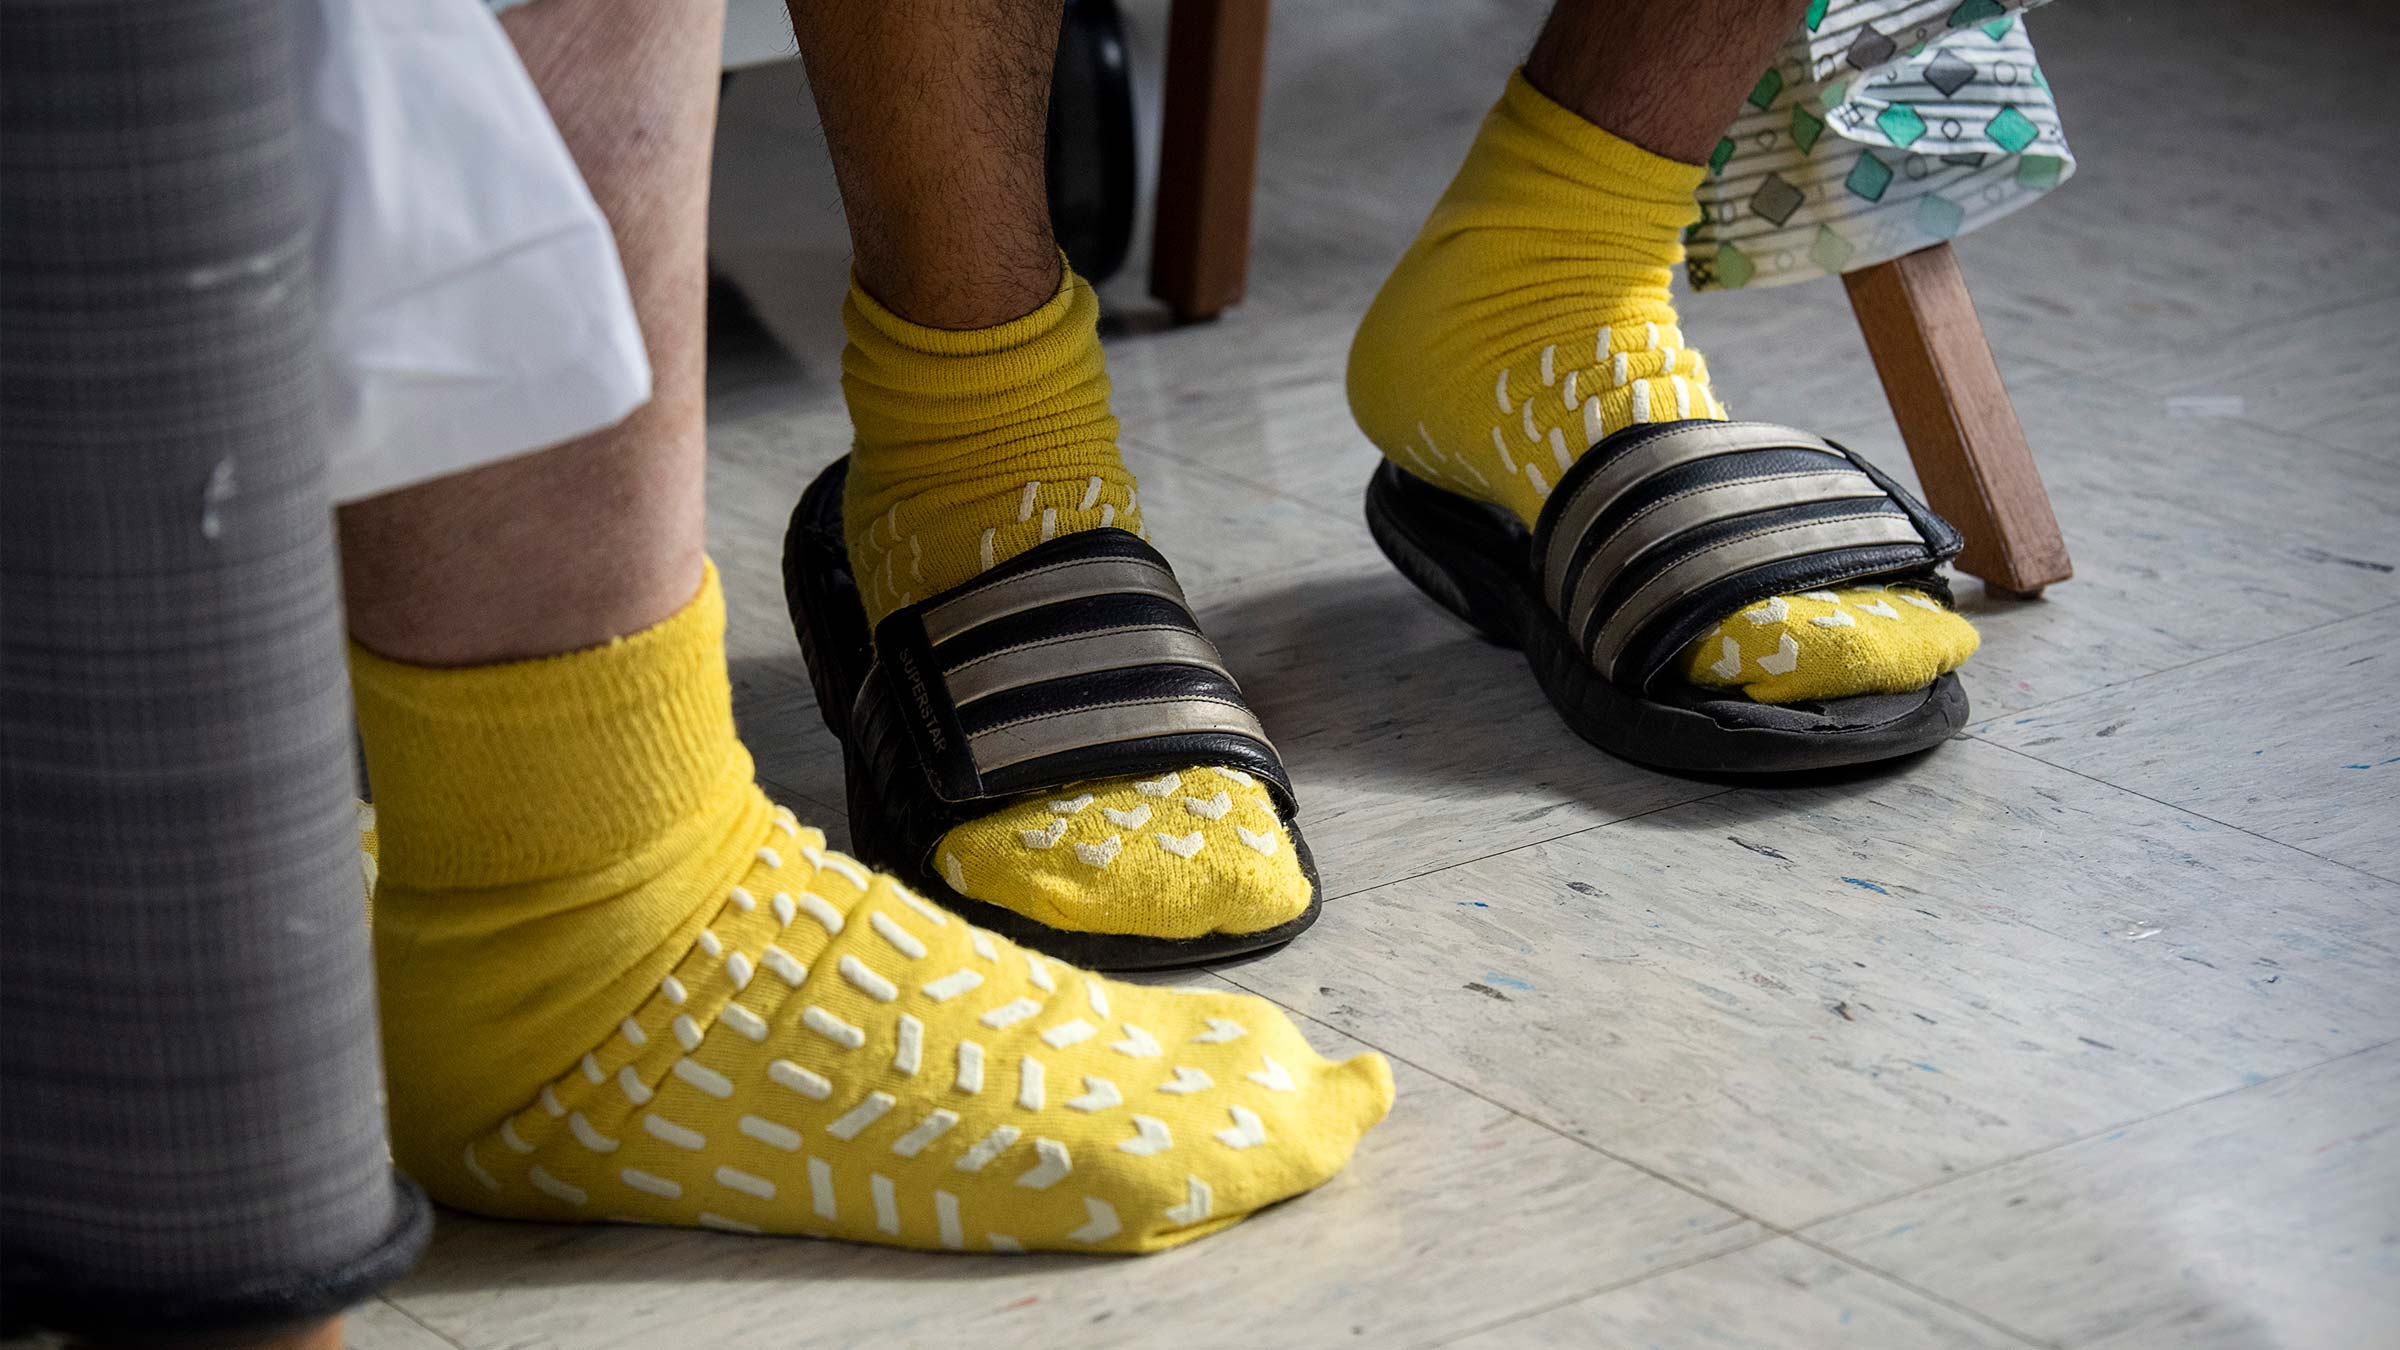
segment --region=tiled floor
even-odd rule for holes
[[[1280,6],[1251,301],[1213,327],[1158,332],[1132,279],[1111,286],[1129,333],[1111,344],[1120,406],[1154,526],[1291,761],[1331,896],[1321,925],[1287,951],[1213,975],[1290,1007],[1328,1050],[1371,1044],[1399,1063],[1400,1105],[1347,1172],[1320,1192],[1199,1245],[1146,1261],[946,1257],[665,1231],[550,1229],[445,1218],[426,1266],[353,1324],[353,1344],[394,1350],[833,1345],[2400,1346],[2400,465],[2400,174],[2370,108],[2400,50],[2400,29],[2378,5],[2217,0],[2067,0],[2034,22],[2084,166],[2056,198],[1960,245],[2074,550],[2078,577],[2033,604],[1965,597],[1984,630],[1969,733],[1921,762],[1845,781],[1734,790],[1633,769],[1566,737],[1519,662],[1438,615],[1380,561],[1356,510],[1373,454],[1348,424],[1339,382],[1349,328],[1538,17],[1532,0]],[[802,813],[840,832],[841,775],[782,614],[776,573],[783,512],[847,432],[826,372],[749,349],[723,363],[712,451],[713,543],[730,582],[741,717],[768,777]],[[1898,467],[1905,459],[1836,285],[1694,301],[1689,326],[1743,411],[1823,428]],[[737,86],[719,203],[755,203],[814,170],[788,81],[763,71]],[[839,274],[804,276],[760,306],[820,305]]]

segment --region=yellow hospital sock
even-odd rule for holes
[[[400,1163],[443,1203],[489,1215],[540,1220],[614,1220],[823,1236],[935,1249],[1155,1251],[1214,1231],[1330,1177],[1391,1103],[1391,1079],[1380,1056],[1326,1062],[1273,1005],[1245,996],[1120,985],[1044,959],[972,927],[837,854],[759,792],[731,721],[721,594],[712,568],[692,605],[654,628],[595,650],[501,666],[437,671],[353,652],[360,725],[377,791],[380,879],[374,916],[394,1151]]]
[[[1594,442],[1633,423],[1730,416],[1711,387],[1704,358],[1685,344],[1671,300],[1672,275],[1683,256],[1681,232],[1698,218],[1694,195],[1706,168],[1664,159],[1606,132],[1536,91],[1518,72],[1485,121],[1461,169],[1363,319],[1350,355],[1348,385],[1352,412],[1368,438],[1408,472],[1449,491],[1505,507],[1530,528],[1557,478]],[[1905,605],[1893,617],[1841,627],[1752,623],[1731,616],[1692,646],[1678,668],[1698,684],[1734,688],[1771,703],[1920,688],[1973,653],[1974,629],[1949,610]],[[1726,638],[1769,659],[1727,673]],[[1812,603],[1785,596],[1782,603],[1817,619]]]
[[[960,331],[927,328],[902,319],[853,286],[845,303],[844,390],[857,434],[844,503],[852,565],[871,624],[904,605],[930,598],[1059,534],[1113,526],[1144,535],[1135,480],[1119,457],[1093,289],[1068,270],[1055,297],[1029,315],[987,329]],[[952,889],[1059,929],[1172,938],[1261,931],[1300,916],[1310,900],[1310,886],[1265,789],[1242,773],[1197,767],[1149,779],[1122,777],[1084,783],[1008,805],[950,831],[935,854]]]

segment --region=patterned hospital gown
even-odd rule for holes
[[[1855,270],[1964,234],[2026,205],[2070,177],[2075,165],[2019,12],[2045,0],[1812,0],[1800,30],[1779,54],[1710,158],[1710,175],[1699,192],[1704,218],[1687,233],[1688,272],[1695,289],[1757,288]]]

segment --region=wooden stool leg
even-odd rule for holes
[[[2066,548],[2015,410],[2001,378],[1950,244],[1944,243],[1845,275],[1848,295],[1930,506],[1959,527],[1967,541],[1954,566],[2003,592],[2029,597],[2073,574]]]
[[[1183,321],[1211,319],[1243,296],[1246,282],[1268,26],[1268,0],[1172,0],[1166,49],[1160,158],[1150,288]]]

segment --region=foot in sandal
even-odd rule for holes
[[[625,1221],[818,1236],[940,1250],[1152,1252],[1209,1234],[1331,1177],[1392,1102],[1389,1068],[1372,1053],[1337,1064],[1318,1056],[1279,1009],[1249,996],[1117,984],[1027,951],[847,860],[761,794],[733,729],[714,571],[691,606],[657,626],[604,647],[506,665],[439,670],[353,653],[360,728],[377,788],[375,928],[395,1156],[440,1201],[481,1214],[556,1221]]]
[[[1365,317],[1350,355],[1349,390],[1354,415],[1388,459],[1369,491],[1370,524],[1403,573],[1498,640],[1525,647],[1545,688],[1576,730],[1611,752],[1660,767],[1704,771],[1799,769],[1882,759],[1935,745],[1963,724],[1967,703],[1952,672],[1977,645],[1935,569],[1958,549],[1957,533],[1847,449],[1788,427],[1731,421],[1700,354],[1685,345],[1669,295],[1702,169],[1655,155],[1590,124],[1517,76],[1485,122],[1461,171]]]
[[[846,750],[851,838],[863,857],[985,926],[1067,960],[1111,970],[1169,966],[1275,947],[1307,927],[1318,913],[1318,885],[1283,766],[1163,558],[1147,544],[1137,484],[1118,455],[1092,287],[1068,271],[1050,302],[1016,320],[975,330],[932,329],[901,318],[855,287],[845,305],[844,387],[856,432],[855,448],[803,495],[786,544],[787,594],[824,717]]]

